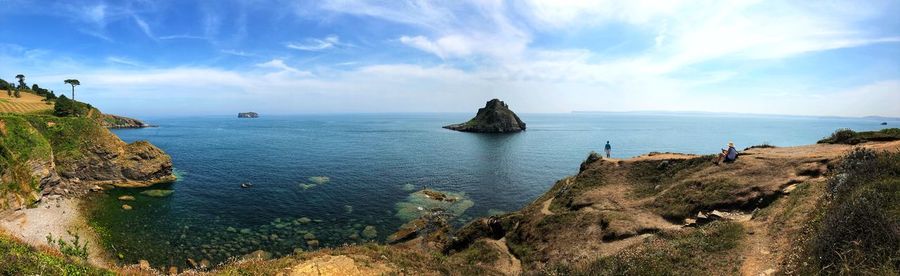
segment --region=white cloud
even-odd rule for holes
[[[335,35],[331,35],[321,39],[313,38],[308,39],[303,43],[297,43],[293,42],[284,44],[287,48],[305,51],[319,51],[333,48],[338,46],[347,45],[342,43],[341,44],[339,37]]]
[[[289,66],[281,59],[273,59],[267,62],[255,65],[258,67],[265,68],[277,69],[281,72],[278,73],[288,73],[292,74],[296,76],[310,76],[313,74],[308,71],[303,71]]]

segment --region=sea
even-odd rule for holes
[[[90,224],[101,235],[102,245],[123,264],[135,263],[143,258],[155,266],[187,266],[187,260],[209,260],[213,265],[259,250],[282,256],[319,247],[382,241],[404,223],[435,207],[453,214],[452,224],[459,226],[475,218],[518,210],[540,196],[560,179],[577,173],[579,165],[591,151],[601,152],[607,140],[612,146],[612,158],[626,158],[655,151],[703,154],[716,154],[731,141],[740,149],[762,143],[783,147],[811,144],[840,128],[879,130],[883,119],[692,113],[602,113],[518,114],[528,124],[525,132],[505,134],[464,133],[443,129],[443,125],[467,121],[473,114],[457,113],[431,113],[423,114],[316,114],[239,119],[235,116],[174,117],[143,118],[158,127],[112,131],[127,142],[148,140],[171,155],[178,181],[146,188],[114,189],[94,197],[87,205]],[[422,188],[442,192],[459,199],[451,203],[434,203],[423,197]],[[121,195],[135,196],[135,201],[118,201]],[[132,210],[121,209],[122,204],[132,205]],[[889,121],[889,127],[900,122]]]

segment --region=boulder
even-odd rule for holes
[[[135,197],[133,196],[128,195],[118,196],[118,200],[125,201],[131,201],[135,200]]]
[[[127,204],[123,204],[121,207],[122,209],[127,210],[132,210],[133,208],[133,207]]]
[[[522,131],[526,129],[526,125],[514,112],[510,110],[506,104],[498,99],[492,99],[486,103],[485,107],[479,109],[475,117],[464,123],[444,126],[443,128],[459,131],[467,132],[490,133],[505,133]]]

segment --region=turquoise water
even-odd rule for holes
[[[614,157],[624,158],[654,151],[666,151],[705,154],[715,153],[731,140],[740,148],[762,143],[784,146],[810,144],[841,127],[863,130],[881,129],[880,121],[857,119],[719,115],[619,114],[519,114],[529,127],[523,133],[500,135],[464,133],[441,129],[443,125],[466,121],[472,114],[376,114],[264,116],[258,119],[240,119],[231,117],[149,118],[156,128],[114,130],[125,141],[148,140],[170,154],[181,180],[152,189],[174,189],[174,193],[166,197],[151,197],[140,194],[144,189],[116,189],[98,199],[94,220],[114,254],[121,254],[126,264],[147,258],[154,266],[171,265],[183,266],[187,258],[211,260],[215,263],[259,249],[282,255],[310,247],[305,240],[313,238],[323,246],[383,239],[426,204],[411,194],[425,186],[463,197],[455,206],[442,206],[458,214],[456,224],[493,213],[516,210],[545,192],[557,179],[576,173],[579,165],[591,149],[600,151],[607,140],[611,141]],[[116,197],[133,194],[137,201],[121,202]],[[130,212],[118,208],[123,202],[135,207]],[[253,182],[253,188],[241,189],[242,182]]]

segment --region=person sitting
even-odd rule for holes
[[[733,142],[729,142],[728,145],[728,149],[722,149],[722,152],[720,153],[716,162],[717,165],[723,162],[728,163],[730,163],[735,162],[738,156],[738,153],[734,146]]]

